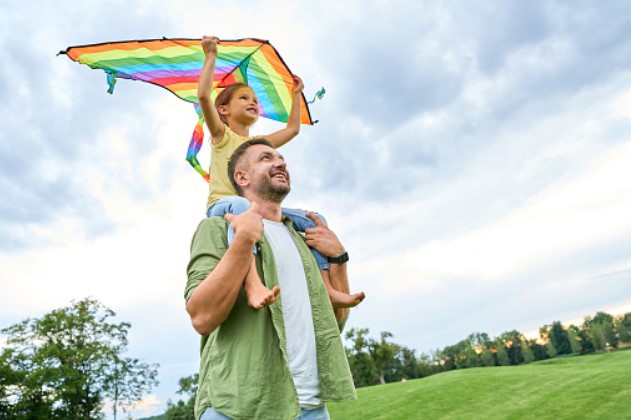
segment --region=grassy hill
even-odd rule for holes
[[[520,366],[475,368],[452,371],[416,380],[362,388],[358,389],[359,400],[328,405],[332,419],[520,419],[524,418],[551,419],[631,419],[631,349],[603,354],[558,358]]]

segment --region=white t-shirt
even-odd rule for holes
[[[310,301],[304,269],[302,261],[288,228],[283,223],[264,220],[264,234],[273,251],[279,280],[282,309],[286,332],[287,352],[290,372],[298,395],[299,405],[305,408],[309,408],[321,406],[316,350],[316,345]]]

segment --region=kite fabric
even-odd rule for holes
[[[58,54],[65,54],[74,61],[87,65],[93,69],[102,69],[107,73],[108,92],[112,94],[117,79],[139,80],[163,87],[182,99],[193,104],[198,115],[198,121],[192,136],[186,158],[196,171],[208,181],[210,176],[200,165],[197,156],[203,141],[203,125],[204,121],[197,97],[198,81],[205,57],[200,39],[164,39],[156,39],[115,42],[69,47]],[[219,40],[214,76],[212,96],[213,100],[222,89],[235,83],[245,83],[251,87],[258,98],[261,116],[281,122],[287,122],[292,102],[293,75],[274,47],[266,40],[248,38],[236,40]],[[314,124],[304,94],[301,97],[301,124]]]

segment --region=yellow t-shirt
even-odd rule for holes
[[[245,137],[237,134],[226,125],[223,138],[220,143],[212,146],[212,150],[210,168],[209,197],[207,203],[207,208],[224,196],[237,195],[231,183],[227,173],[229,160],[233,153],[238,147],[249,139],[259,137]]]

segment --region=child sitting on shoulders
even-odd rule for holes
[[[210,168],[209,195],[207,217],[223,216],[227,213],[240,214],[248,209],[250,204],[245,198],[238,196],[229,179],[227,168],[230,157],[236,148],[250,138],[249,129],[259,118],[259,109],[257,97],[249,86],[239,83],[224,88],[212,105],[211,92],[219,39],[215,37],[203,36],[202,43],[205,59],[200,75],[198,87],[198,98],[210,135],[212,150]],[[259,278],[254,259],[244,280],[244,289],[249,305],[257,310],[278,301],[280,290],[277,285],[271,290],[266,287]],[[286,127],[268,135],[255,137],[265,137],[276,149],[288,142],[298,134],[300,129],[300,100],[304,85],[300,78],[294,75],[293,101]],[[320,269],[329,296],[334,308],[353,307],[360,303],[364,297],[363,292],[351,295],[338,291],[331,286],[329,275],[329,260],[317,251],[311,248]],[[295,229],[301,232],[316,226],[313,218],[318,217],[325,223],[323,216],[301,210],[283,208],[283,215],[291,219]],[[234,237],[234,231],[229,226],[227,243],[231,244]]]

